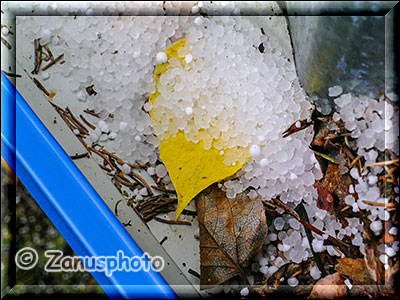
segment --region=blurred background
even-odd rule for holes
[[[44,254],[47,249],[54,249],[62,251],[65,256],[75,256],[75,254],[23,185],[15,176],[3,159],[1,159],[1,218],[2,222],[1,241],[1,297],[7,294],[16,295],[23,293],[47,295],[58,293],[79,294],[91,293],[106,297],[89,272],[45,272],[44,267],[48,259]],[[39,253],[39,259],[37,264],[32,270],[22,270],[17,268],[14,263],[15,252],[25,247],[32,247]]]

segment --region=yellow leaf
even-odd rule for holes
[[[166,167],[172,183],[174,185],[178,198],[178,204],[175,216],[176,220],[182,211],[195,196],[213,183],[218,182],[236,173],[245,163],[249,156],[247,148],[223,149],[225,152],[230,151],[236,154],[238,159],[242,163],[238,163],[229,166],[224,163],[224,157],[219,151],[213,147],[205,151],[204,142],[200,139],[198,143],[195,143],[186,139],[184,132],[179,131],[176,135],[160,141],[159,150],[160,154],[160,158]],[[161,64],[157,64],[154,73],[153,82],[156,88],[155,92],[149,96],[149,102],[154,103],[159,95],[157,88],[157,84],[162,74],[165,73],[169,65],[168,62]],[[181,39],[163,51],[167,54],[168,60],[175,57],[183,64],[184,57],[178,57],[177,53],[180,48],[185,46],[186,39]],[[150,116],[154,122],[160,122],[153,115],[150,110]]]

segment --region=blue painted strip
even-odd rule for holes
[[[107,256],[116,256],[121,249],[126,257],[140,257],[144,254],[72,161],[14,87],[2,72],[1,77],[1,87],[2,125],[1,140],[6,149],[2,152],[2,156],[11,166],[16,174],[77,255],[94,257]],[[121,271],[115,271],[109,277],[103,272],[92,272],[93,276],[109,297],[114,298],[177,298],[174,293],[159,273],[151,270],[147,271],[142,270],[137,272]],[[13,131],[6,128],[12,123],[12,114],[5,112],[3,108],[11,108],[14,104],[15,110],[16,129],[14,139],[11,135]],[[15,150],[15,166],[10,158]],[[3,116],[8,117],[3,124]]]
[[[15,171],[15,110],[15,99],[15,88],[11,83],[6,77],[2,71],[1,74],[1,155],[7,162],[10,167]]]

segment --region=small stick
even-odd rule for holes
[[[109,162],[110,161],[112,166],[119,172],[121,172],[121,170],[117,165],[114,160],[114,158],[113,160],[110,156],[109,158]],[[100,152],[103,150],[99,150]]]
[[[136,164],[126,163],[132,168],[145,168],[146,166],[146,164]]]
[[[118,216],[118,208],[117,210],[119,203],[123,200],[121,199],[117,201],[114,208],[115,216]]]
[[[392,208],[397,206],[397,204],[395,203],[379,203],[371,201],[366,200],[362,200],[362,202],[368,205],[370,205],[380,207]]]
[[[192,269],[189,269],[188,272],[190,274],[196,277],[196,278],[200,279],[200,274]]]
[[[65,116],[63,110],[61,113],[57,108],[57,111],[62,118],[66,124],[71,130],[71,131],[75,131],[73,130],[77,129],[74,125],[70,123],[70,122]]]
[[[327,160],[339,165],[339,163],[334,159],[325,154],[318,152],[314,150],[312,150],[314,153],[315,154],[322,157]]]
[[[279,206],[284,209],[287,213],[294,217],[298,221],[306,227],[318,234],[322,236],[325,234],[325,233],[317,228],[301,219],[298,215],[294,213],[285,205],[279,200],[274,198],[274,202]],[[346,250],[349,246],[348,244],[340,240],[338,240],[329,235],[328,236],[328,240],[339,247],[347,257],[352,257],[348,251]]]
[[[35,39],[34,42],[34,55],[35,59],[34,64],[34,68],[31,74],[38,74],[42,60],[41,57],[41,46],[39,40],[40,39]]]
[[[282,133],[282,137],[285,138],[291,135],[308,127],[313,123],[311,122],[307,122],[307,120],[305,119],[297,121],[296,122],[292,124],[289,128]],[[296,126],[297,122],[300,122],[300,127],[298,127]]]
[[[152,185],[151,187],[154,189],[164,192],[168,193],[172,193],[176,194],[176,191],[174,190],[172,190],[164,188],[158,186]]]
[[[112,180],[117,189],[119,190],[122,195],[122,186],[119,182],[114,179],[116,178],[112,178]]]
[[[13,48],[12,47],[10,43],[2,37],[1,36],[1,40],[4,45],[9,49]]]
[[[129,175],[138,182],[143,184],[146,188],[147,189],[150,196],[154,195],[153,194],[152,190],[151,189],[147,183],[142,177],[137,174],[133,172],[132,171]]]
[[[89,135],[89,133],[87,129],[83,124],[79,122],[70,110],[68,106],[67,106],[65,111],[66,111],[67,115],[68,113],[71,118],[71,121],[78,127],[84,132],[82,133]]]
[[[88,149],[94,152],[103,158],[109,165],[114,171],[115,168],[114,167],[104,154],[92,147],[88,147]]]
[[[188,210],[184,209],[181,213],[183,215],[193,216],[197,216],[197,212],[195,211]]]
[[[98,164],[102,169],[108,172],[111,172],[112,170],[101,164]]]
[[[89,153],[90,153],[90,149],[89,151],[88,146],[87,144],[84,140],[79,134],[77,137]]]
[[[39,83],[41,82],[35,78],[33,78],[33,80],[37,87],[43,91],[48,97],[50,94],[47,90],[42,84],[43,83]]]
[[[64,115],[73,123],[78,130],[79,130],[80,134],[87,135],[89,134],[85,129],[80,127],[78,123],[76,123],[70,115],[65,111],[64,110]]]
[[[87,121],[81,113],[80,115],[79,115],[83,122],[89,127],[94,130],[96,129],[96,127]]]
[[[64,53],[62,53],[62,54],[57,57],[57,58],[53,60],[48,64],[42,68],[42,71],[45,71],[46,70],[54,64],[58,62],[64,55]]]
[[[127,223],[123,223],[121,224],[125,227],[130,226],[132,226],[131,221],[130,219]]]
[[[393,160],[378,162],[369,164],[365,167],[383,166],[388,165],[395,164],[399,162],[399,159],[398,158]]]
[[[54,61],[54,57],[52,53],[47,44],[46,44],[43,46],[48,53],[49,57],[52,61]]]
[[[186,221],[182,221],[176,220],[178,221],[172,220],[171,220],[160,218],[156,216],[155,215],[154,220],[155,220],[159,222],[173,225],[186,225],[191,226],[191,223]]]
[[[42,53],[40,53],[46,57],[42,58],[44,61],[48,61],[51,60],[50,56],[45,52],[42,51]]]
[[[2,72],[6,75],[10,77],[21,78],[22,76],[20,74],[12,73],[2,70]]]
[[[115,178],[115,179],[121,183],[122,184],[126,186],[130,187],[136,184],[125,180],[118,175],[116,173]]]
[[[94,110],[85,109],[84,112],[93,116],[96,116],[94,117],[100,118],[98,114],[99,113],[95,113]]]
[[[161,245],[169,238],[166,236],[159,242],[160,244]]]
[[[317,266],[321,273],[324,278],[327,274],[324,268],[320,255],[313,250],[312,243],[313,238],[312,235],[311,230],[305,226],[304,227],[311,251],[315,259]],[[309,223],[309,219],[306,211],[303,205],[300,203],[295,209],[295,210],[305,221]]]
[[[362,157],[363,156],[359,155],[350,163],[349,168],[350,170],[357,162],[357,161],[361,159]]]
[[[57,112],[59,110],[62,112],[64,112],[64,109],[59,106],[53,102],[49,100],[49,102],[52,106],[56,108]]]
[[[70,158],[74,160],[74,159],[78,159],[86,157],[89,157],[89,153],[87,151],[86,153],[80,154],[78,154],[70,156]]]
[[[113,158],[117,161],[117,163],[121,165],[125,164],[125,163],[124,161],[114,154],[107,151],[103,149],[102,148],[102,152],[107,155]],[[130,166],[132,168],[136,168],[143,167],[143,168],[147,165],[143,164],[136,164],[126,163],[126,164]]]

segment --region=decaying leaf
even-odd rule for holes
[[[327,276],[321,279],[315,284],[311,293],[308,299],[337,299],[346,297],[347,293],[347,289],[345,284],[339,273],[335,273]]]
[[[335,208],[339,210],[346,206],[344,199],[349,193],[349,187],[352,183],[351,178],[349,174],[340,174],[338,165],[334,164],[329,164],[323,178],[315,183],[318,193],[318,200],[317,204],[320,209],[323,209],[335,214],[334,210]],[[334,196],[336,196],[338,200],[338,203],[334,204]]]
[[[251,263],[252,259],[261,249],[267,234],[267,227],[265,214],[261,200],[257,199],[251,199],[241,194],[233,199],[228,199],[223,191],[219,189],[216,185],[212,185],[201,193],[196,199],[196,203],[200,230],[200,245],[201,275],[200,279],[201,289],[208,288],[222,283],[236,275],[242,275],[242,268],[247,266]]]
[[[378,284],[384,284],[385,282],[384,268],[382,263],[380,262],[379,257],[380,254],[377,248],[379,244],[379,241],[377,241],[373,233],[370,232],[369,227],[370,222],[365,222],[363,230],[363,237],[365,253],[364,258],[365,264],[371,278]]]
[[[364,259],[360,258],[355,259],[349,258],[342,258],[337,260],[338,264],[334,267],[343,278],[348,278],[352,285],[348,295],[357,296],[367,299],[374,299],[384,295],[391,296],[395,295],[394,278],[398,271],[399,262],[398,261],[393,266],[389,266],[385,272],[385,285],[377,285],[372,278],[366,265]]]
[[[227,166],[224,162],[225,157],[220,154],[221,150],[218,150],[213,147],[206,151],[202,140],[196,143],[187,140],[183,131],[179,131],[176,135],[169,138],[161,140],[159,148],[160,154],[160,158],[166,167],[172,183],[174,185],[178,198],[178,204],[175,217],[175,220],[191,200],[200,192],[212,184],[220,181],[236,173],[245,163],[249,156],[248,149],[237,147],[237,149],[222,149],[228,151],[234,151],[238,160],[242,162],[234,165]],[[157,84],[160,78],[167,70],[169,66],[168,61],[173,58],[184,64],[184,57],[178,57],[178,50],[185,45],[185,39],[181,39],[163,51],[167,54],[168,62],[161,64],[157,64],[154,72],[153,83],[155,83],[155,92],[149,96],[149,102],[154,104],[160,94],[157,88]],[[156,119],[155,115],[150,110],[149,115],[154,122],[160,123],[160,120]]]
[[[371,277],[366,267],[365,262],[363,258],[341,258],[337,260],[338,264],[335,266],[335,270],[343,277],[349,278],[353,285],[370,285],[375,284]]]

